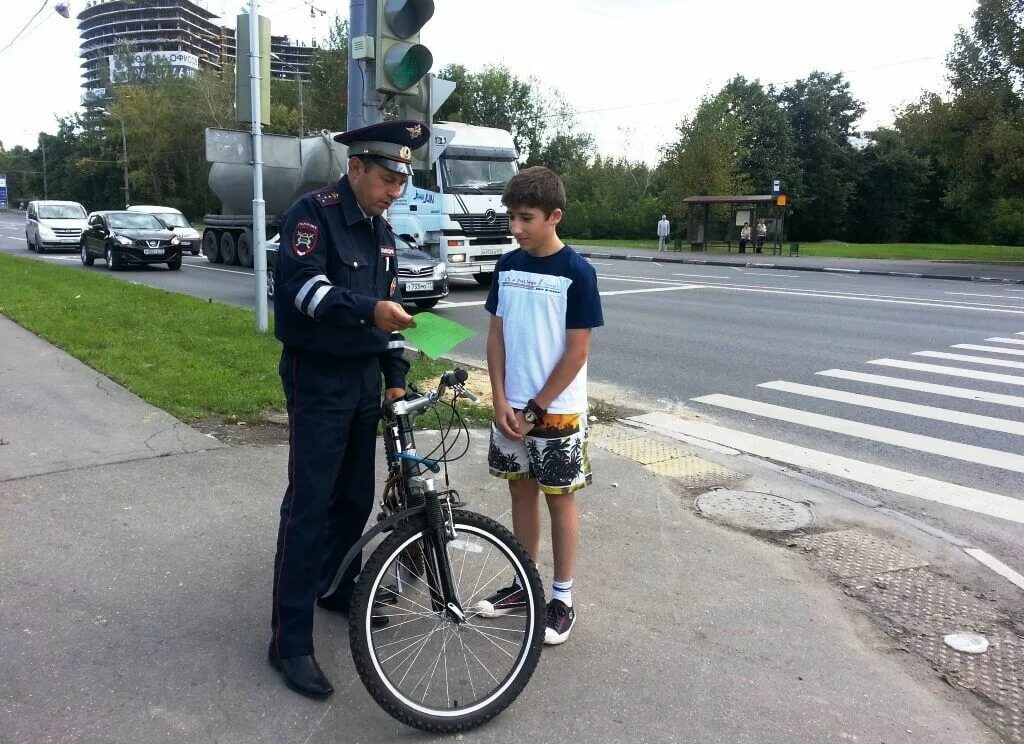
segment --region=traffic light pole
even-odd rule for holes
[[[266,237],[265,204],[263,192],[263,168],[261,119],[260,54],[269,54],[269,50],[260,50],[258,0],[250,0],[249,21],[250,49],[250,88],[252,116],[253,195],[252,210],[253,217],[252,244],[254,255],[254,273],[256,288],[256,316],[257,330],[265,333],[268,329],[268,307],[266,291],[267,267],[265,247]]]
[[[382,113],[379,108],[379,98],[376,88],[376,64],[366,60],[356,60],[353,56],[353,46],[350,40],[364,36],[374,37],[377,23],[377,2],[382,0],[350,0],[350,39],[348,55],[347,129],[352,130],[383,121]]]

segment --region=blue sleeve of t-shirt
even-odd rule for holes
[[[568,291],[566,317],[566,329],[582,329],[599,327],[603,325],[603,316],[595,269],[589,264],[580,259],[572,276],[572,282]]]
[[[492,315],[497,315],[498,299],[499,272],[505,268],[507,254],[500,258],[496,264],[488,294],[485,304],[485,309]]]

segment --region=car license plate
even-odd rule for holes
[[[503,248],[501,247],[485,247],[480,249],[480,255],[491,255],[502,254]]]
[[[407,282],[404,286],[405,291],[413,292],[422,291],[430,291],[434,289],[434,283],[429,281],[425,282]]]
[[[162,249],[152,249],[148,248],[143,250],[144,255],[162,255],[165,251]]]

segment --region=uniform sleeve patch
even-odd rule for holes
[[[300,256],[305,256],[313,252],[317,244],[319,236],[319,226],[309,221],[300,221],[294,226],[293,235],[292,248],[295,253]]]
[[[396,253],[395,248],[396,247],[383,245],[379,247],[380,256],[385,257],[395,257]]]

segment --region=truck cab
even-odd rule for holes
[[[509,231],[507,212],[500,199],[508,182],[518,171],[518,155],[511,134],[503,130],[451,122],[434,122],[435,135],[448,138],[445,149],[431,168],[416,170],[406,193],[392,204],[388,211],[388,218],[396,233],[443,261],[450,278],[472,278],[482,285],[490,284],[498,257],[519,247]]]

